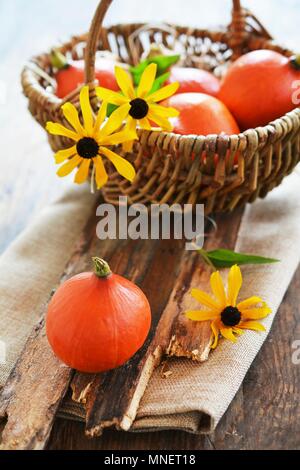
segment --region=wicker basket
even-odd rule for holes
[[[128,157],[134,163],[137,170],[137,178],[131,185],[110,169],[110,180],[102,192],[107,202],[117,203],[120,195],[127,195],[130,202],[153,203],[205,203],[206,213],[227,211],[264,196],[281,182],[284,177],[291,172],[299,161],[300,153],[300,108],[293,111],[264,127],[249,130],[238,135],[183,136],[164,132],[139,131],[140,141]],[[228,29],[214,31],[175,26],[154,26],[142,24],[116,25],[106,29],[101,25],[112,0],[102,0],[97,9],[88,35],[73,37],[70,42],[60,47],[60,51],[76,60],[85,57],[86,67],[85,73],[86,83],[90,85],[90,93],[95,112],[98,105],[94,90],[94,71],[96,50],[112,50],[125,62],[136,64],[151,42],[162,43],[170,48],[180,48],[187,53],[185,65],[204,68],[220,74],[232,60],[249,51],[259,49],[271,49],[288,56],[294,53],[275,44],[267,31],[249,11],[242,8],[239,0],[233,0],[233,17]],[[22,74],[23,89],[29,100],[29,109],[37,121],[44,127],[48,119],[65,123],[60,108],[62,101],[46,89],[50,86],[46,76],[53,76],[49,54],[44,54],[32,59]],[[49,136],[50,144],[54,152],[71,144],[65,138]],[[76,90],[63,101],[71,101],[79,108],[79,90]]]

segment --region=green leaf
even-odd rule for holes
[[[153,93],[159,90],[165,83],[169,78],[170,76],[170,72],[168,72],[160,76],[154,81],[153,86],[150,92],[151,93]]]
[[[241,253],[237,253],[233,251],[225,249],[219,249],[208,252],[204,250],[199,250],[199,252],[204,258],[207,257],[214,267],[219,268],[227,268],[231,267],[236,264],[239,265],[245,265],[252,264],[256,265],[265,264],[270,264],[279,262],[279,259],[268,258],[260,256]]]
[[[160,89],[168,79],[170,77],[170,73],[168,72],[155,79],[152,89],[150,93],[153,93]],[[107,111],[107,117],[110,117],[113,112],[118,108],[118,105],[110,104],[108,104]]]
[[[162,56],[151,57],[140,63],[137,66],[129,68],[132,75],[135,86],[139,85],[141,77],[144,71],[149,64],[154,63],[157,65],[157,77],[159,77],[165,73],[171,66],[177,63],[180,59],[180,55],[176,55],[168,56],[160,55]]]
[[[107,117],[110,117],[113,112],[119,107],[118,105],[110,104],[108,104],[107,107],[107,114],[106,112]]]

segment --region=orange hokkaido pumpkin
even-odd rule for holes
[[[176,109],[180,112],[179,116],[170,119],[174,127],[173,132],[183,135],[195,134],[200,135],[219,134],[223,133],[228,135],[239,134],[240,130],[234,118],[228,109],[221,101],[214,97],[201,93],[181,93],[173,96],[162,103],[162,105],[172,107]]]
[[[176,94],[183,93],[191,93],[189,92],[204,93],[214,96],[217,96],[220,90],[220,83],[219,79],[209,72],[204,70],[190,67],[179,67],[173,66],[170,71],[170,76],[167,82],[167,84],[178,82],[180,86],[176,93]]]
[[[276,52],[269,50],[257,50],[246,54],[238,59],[230,68],[221,83],[221,89],[218,97],[226,104],[235,117],[242,130],[263,126],[293,110],[298,105],[293,103],[292,97],[295,90],[295,85],[300,79],[300,57],[288,58]]]
[[[56,50],[53,50],[50,57],[52,66],[56,68],[55,78],[57,83],[56,95],[62,99],[75,90],[84,83],[85,64],[84,60],[68,60],[63,54]],[[115,91],[119,90],[115,75],[115,65],[125,66],[125,64],[119,64],[111,58],[97,57],[95,65],[95,77],[101,86]]]
[[[68,280],[60,286],[54,295],[49,305],[46,320],[46,329],[48,340],[55,354],[67,365],[82,372],[95,373],[106,371],[120,366],[127,362],[143,345],[148,335],[151,323],[151,312],[148,300],[139,287],[123,277],[112,273],[107,263],[99,258],[94,258],[95,271],[83,273],[75,276]]]

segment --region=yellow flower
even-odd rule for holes
[[[58,123],[48,122],[46,128],[49,133],[66,137],[74,141],[74,145],[67,149],[58,151],[55,156],[55,160],[57,164],[64,163],[57,172],[58,176],[63,177],[68,175],[76,168],[78,168],[74,181],[79,184],[85,182],[88,178],[91,167],[95,176],[97,188],[99,189],[106,184],[108,177],[102,158],[104,156],[109,159],[119,173],[129,181],[133,181],[136,175],[134,167],[126,160],[107,147],[122,144],[127,141],[137,138],[135,131],[124,131],[117,132],[120,126],[119,122],[125,118],[124,109],[118,108],[105,123],[107,103],[103,103],[95,119],[94,118],[89,98],[89,86],[84,86],[80,93],[80,102],[83,121],[83,125],[80,121],[78,113],[75,107],[72,103],[65,103],[62,107],[63,114],[72,127],[72,130]]]
[[[115,68],[116,79],[122,93],[115,92],[102,87],[96,89],[97,94],[102,100],[119,107],[121,114],[123,111],[126,118],[126,125],[125,129],[133,132],[136,128],[138,124],[142,129],[152,130],[150,122],[151,121],[158,125],[163,130],[172,131],[173,127],[168,119],[172,117],[176,117],[180,114],[176,109],[169,107],[162,106],[157,103],[173,95],[179,87],[179,83],[173,83],[151,93],[157,72],[157,65],[152,63],[148,65],[142,75],[138,88],[135,90],[132,79],[126,71],[119,67]],[[130,152],[132,145],[124,144],[124,149]]]
[[[228,278],[228,288],[226,293],[221,276],[219,272],[215,272],[211,275],[210,282],[214,298],[199,289],[193,289],[190,294],[198,301],[206,307],[206,310],[188,311],[184,314],[190,319],[196,321],[205,321],[212,320],[211,326],[213,343],[211,347],[215,349],[218,343],[220,333],[225,338],[236,343],[236,335],[241,335],[244,329],[260,331],[265,331],[264,326],[256,320],[263,319],[271,313],[271,309],[267,305],[261,298],[254,296],[238,303],[237,300],[242,284],[242,275],[239,267],[236,265],[231,268]]]

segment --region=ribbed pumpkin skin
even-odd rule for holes
[[[249,53],[239,58],[231,67],[221,83],[221,89],[219,95],[219,99],[223,101],[228,107],[235,117],[242,130],[263,126],[293,110],[296,106],[292,101],[292,95],[295,90],[292,85],[295,81],[300,80],[300,71],[295,69],[290,63],[290,59],[276,52],[267,50],[257,50]]]
[[[101,279],[92,273],[82,273],[65,282],[54,295],[49,305],[46,320],[46,329],[49,342],[56,355],[67,365],[82,372],[96,373],[106,371],[120,366],[129,360],[143,345],[149,332],[151,321],[151,312],[148,300],[141,290],[134,284],[128,280],[116,274],[112,274],[107,278]]]

